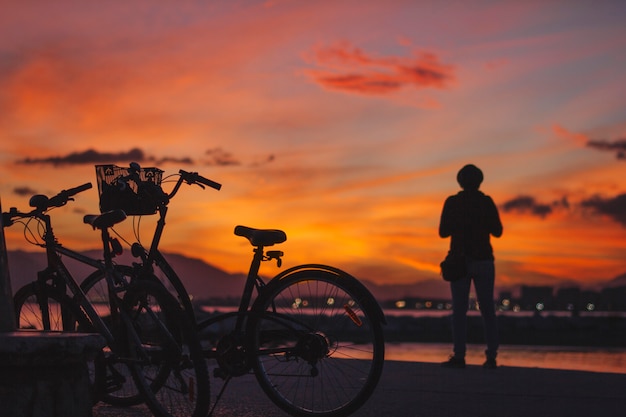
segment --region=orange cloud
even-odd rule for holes
[[[589,138],[585,134],[572,132],[567,129],[561,125],[555,124],[552,128],[553,133],[559,138],[568,140],[573,142],[583,147],[587,145]]]
[[[328,47],[318,47],[314,52],[313,59],[315,64],[325,68],[307,71],[315,82],[327,89],[375,95],[387,94],[401,89],[408,86],[413,86],[417,88],[446,88],[454,79],[454,66],[442,64],[436,55],[431,53],[418,53],[412,57],[378,57],[372,56],[347,42],[340,42]]]

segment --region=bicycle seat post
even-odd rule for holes
[[[260,245],[254,247],[252,259],[242,295],[238,312],[243,312],[248,309],[252,297],[261,263],[264,258],[264,247]],[[239,315],[237,319],[236,328],[237,332],[243,328],[243,315]]]

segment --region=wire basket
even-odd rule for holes
[[[163,171],[153,167],[134,170],[114,165],[95,165],[99,195],[100,211],[104,212],[116,209],[124,210],[127,215],[148,215],[155,214],[159,205],[164,202],[165,194],[160,187]]]

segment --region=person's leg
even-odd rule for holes
[[[494,300],[495,267],[493,261],[479,261],[471,263],[471,271],[474,277],[474,284],[484,325],[485,336],[487,347],[485,353],[488,361],[495,361],[499,344],[497,321]]]
[[[454,357],[461,359],[465,359],[466,349],[467,327],[467,314],[469,302],[469,294],[471,282],[469,274],[467,277],[457,281],[451,282],[452,306],[453,307],[452,320],[452,327],[454,347]]]

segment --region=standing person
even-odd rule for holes
[[[440,219],[439,234],[441,238],[451,237],[450,244],[451,251],[464,253],[467,260],[467,275],[461,279],[450,283],[453,305],[452,323],[454,350],[448,361],[442,363],[443,367],[458,368],[465,368],[467,315],[471,282],[473,281],[483,320],[487,347],[485,351],[486,357],[483,368],[497,368],[496,357],[499,344],[494,301],[494,290],[495,272],[493,251],[490,241],[490,234],[497,238],[502,235],[503,229],[497,208],[492,199],[479,190],[483,177],[482,170],[471,164],[467,164],[457,173],[457,180],[463,191],[446,198]]]

